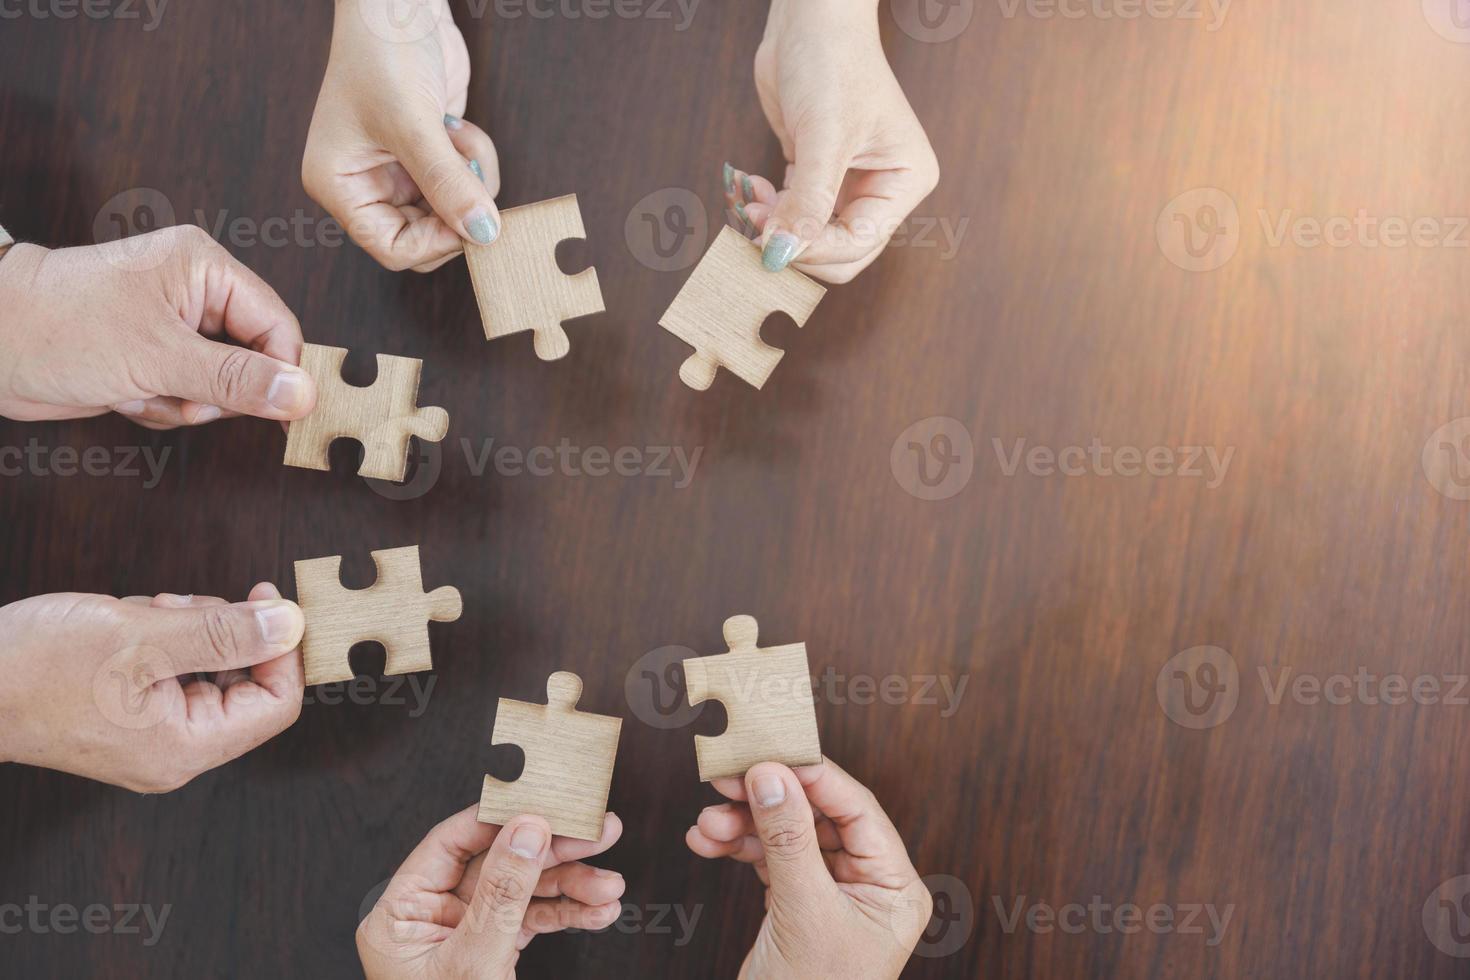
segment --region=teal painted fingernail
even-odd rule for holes
[[[748,224],[751,223],[743,203],[737,201],[735,208],[737,214],[741,220]]]
[[[743,198],[748,201],[754,199],[753,185],[750,177],[747,175],[742,177],[741,185]]]
[[[464,222],[467,231],[475,242],[487,245],[493,242],[498,234],[498,228],[494,220],[484,208],[477,207],[466,215]]]
[[[791,262],[799,245],[799,241],[795,236],[785,232],[777,232],[768,242],[763,251],[762,258],[762,265],[769,272],[779,272],[785,269]]]
[[[734,191],[734,170],[730,164],[726,162],[723,167],[723,176],[726,192],[733,195]]]
[[[469,168],[481,181],[483,184],[485,181],[485,177],[482,169],[477,160],[471,159],[469,162]]]
[[[446,113],[443,118],[443,122],[446,128],[456,130],[462,127],[462,121],[459,117]]]

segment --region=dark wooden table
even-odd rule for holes
[[[712,793],[696,780],[691,734],[720,730],[721,709],[669,729],[652,681],[677,646],[714,654],[727,614],[756,614],[766,640],[808,642],[824,749],[874,789],[900,828],[943,911],[906,976],[1302,977],[1466,975],[1461,875],[1470,873],[1470,707],[1465,706],[1469,505],[1462,496],[1468,414],[1470,58],[1442,2],[1238,4],[1226,16],[1101,18],[1121,8],[965,3],[903,26],[884,10],[886,47],[943,163],[944,181],[897,246],[856,283],[834,290],[803,331],[773,320],[766,337],[789,352],[762,393],[724,376],[705,394],[677,382],[684,347],[654,325],[686,274],[654,270],[644,219],[693,192],[717,224],[721,162],[771,172],[778,159],[750,81],[762,5],[704,2],[684,31],[674,19],[459,15],[475,64],[469,111],[498,141],[507,205],[578,192],[589,241],[562,248],[566,268],[597,265],[609,312],[573,325],[568,359],[538,363],[527,336],[485,343],[462,262],[425,277],[389,274],[335,236],[299,186],[300,155],[328,47],[331,5],[175,0],[160,19],[21,17],[0,21],[0,220],[19,237],[50,245],[90,243],[115,194],[151,188],[186,222],[301,220],[285,245],[223,237],[299,314],[310,340],[356,348],[355,381],[369,380],[374,350],[424,357],[423,402],[449,408],[450,434],[407,491],[385,496],[353,475],[357,447],[339,443],[330,474],[283,468],[280,428],[248,419],[156,436],[113,418],[54,425],[0,424],[0,446],[169,448],[161,480],[26,473],[0,480],[5,547],[0,600],[56,591],[242,593],[261,578],[290,586],[293,559],[344,553],[348,585],[369,584],[368,549],[420,543],[427,583],[459,586],[466,614],[434,630],[437,669],[412,688],[379,679],[381,653],[362,652],[356,697],[308,705],[298,725],[260,750],[165,797],[146,797],[50,772],[0,768],[0,904],[143,904],[172,910],[156,945],[135,934],[0,934],[0,973],[17,976],[352,976],[353,935],[364,902],[433,823],[476,798],[482,774],[515,765],[488,744],[496,697],[538,698],[552,669],[579,671],[587,709],[626,717],[611,802],[628,829],[606,862],[628,875],[630,917],[608,934],[538,939],[522,959],[525,976],[732,976],[761,918],[760,887],[747,869],[693,859],[681,837]],[[561,446],[644,452],[639,476],[593,475],[596,463],[543,477],[470,465],[485,448]],[[688,485],[653,466],[661,446],[701,455]],[[1172,926],[1137,929],[1127,904],[1166,907]],[[1312,223],[1333,219],[1333,244],[1312,245]]]

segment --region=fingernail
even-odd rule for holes
[[[467,214],[464,221],[466,230],[475,242],[488,245],[494,241],[498,234],[498,228],[491,216],[484,208],[478,207]]]
[[[763,807],[772,807],[781,804],[786,799],[786,789],[783,781],[775,775],[761,775],[754,781],[754,789],[757,800]]]
[[[187,606],[192,602],[193,596],[185,596],[177,594],[160,593],[156,599],[172,607],[182,607]]]
[[[748,201],[754,199],[753,185],[750,177],[746,175],[741,178],[742,195],[743,199]]]
[[[602,868],[594,868],[594,872],[597,877],[615,879],[620,878],[623,876],[614,870]]]
[[[521,857],[529,859],[539,857],[546,844],[546,834],[540,825],[533,824],[523,824],[514,831],[510,844],[511,851]]]
[[[194,424],[203,424],[218,419],[221,415],[221,409],[212,405],[204,405],[196,411],[194,419]]]
[[[461,129],[463,123],[462,119],[451,114],[446,113],[443,118],[443,122],[446,128],[453,130]]]
[[[798,238],[786,232],[777,232],[768,242],[763,251],[762,258],[762,265],[768,272],[780,272],[788,266],[794,256],[799,245]]]
[[[723,167],[723,179],[726,192],[733,195],[734,191],[734,170],[730,164],[726,162]]]
[[[294,638],[299,624],[301,615],[295,604],[282,600],[260,600],[252,604],[259,631],[265,642],[270,645],[281,645]]]
[[[117,412],[124,414],[141,414],[145,408],[145,402],[142,400],[136,400],[117,404],[114,409]]]
[[[485,182],[485,176],[478,160],[472,159],[469,162],[469,169],[481,180],[482,184]]]
[[[304,372],[295,369],[279,371],[273,378],[267,392],[267,401],[275,409],[288,413],[299,411],[304,404],[306,392],[306,376]]]
[[[737,214],[743,222],[745,222],[747,225],[751,223],[743,203],[737,201],[735,209]]]

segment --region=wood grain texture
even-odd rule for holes
[[[1470,621],[1470,504],[1436,492],[1420,463],[1432,433],[1470,411],[1470,300],[1463,247],[1273,246],[1259,215],[1434,217],[1465,216],[1470,153],[1470,48],[1436,34],[1417,3],[1233,3],[1220,30],[1201,20],[1034,18],[1023,4],[974,3],[964,32],[942,44],[915,40],[882,9],[885,49],[943,164],[942,182],[894,247],[856,281],[831,290],[803,330],[773,317],[765,338],[789,354],[763,392],[725,376],[700,395],[674,379],[687,350],[654,325],[687,276],[650,270],[624,233],[640,200],[683,187],[719,222],[722,162],[780,180],[784,164],[750,80],[764,5],[702,2],[685,31],[677,19],[472,17],[455,2],[475,70],[466,115],[495,138],[507,203],[578,191],[589,237],[562,250],[598,268],[609,313],[552,366],[521,342],[486,344],[465,269],[394,275],[331,236],[299,184],[301,153],[330,40],[329,4],[169,3],[162,24],[24,17],[0,25],[0,220],[20,241],[87,243],[104,204],[130,187],[158,190],[181,221],[304,219],[307,248],[222,236],[230,251],[277,289],[316,343],[424,357],[423,402],[452,408],[452,434],[420,455],[398,499],[354,478],[356,446],[334,447],[331,475],[281,466],[280,426],[242,419],[160,434],[111,418],[0,426],[0,601],[51,592],[243,594],[260,579],[289,587],[294,558],[341,553],[346,585],[371,584],[370,546],[419,542],[425,582],[456,584],[468,603],[458,623],[436,629],[435,672],[382,679],[380,658],[357,656],[362,682],[316,688],[292,730],[171,795],[141,796],[55,773],[0,766],[0,902],[171,904],[162,937],[27,930],[0,938],[6,972],[25,977],[360,977],[353,937],[364,903],[436,822],[474,802],[484,773],[506,776],[486,736],[498,697],[538,693],[552,669],[581,675],[589,708],[626,718],[609,806],[627,829],[602,863],[625,873],[632,916],[603,933],[537,937],[516,966],[524,978],[733,977],[762,922],[762,887],[749,867],[689,857],[682,836],[717,793],[699,780],[690,737],[722,730],[718,702],[690,718],[676,661],[721,648],[720,623],[733,609],[757,610],[765,636],[811,643],[822,748],[881,799],[946,912],[904,978],[1457,978],[1466,966],[1428,940],[1422,908],[1442,884],[1470,871],[1470,730],[1463,705],[1436,703],[1271,704],[1259,676],[1464,676]],[[1219,944],[1200,934],[1004,929],[1019,900],[1235,904]],[[1236,447],[1225,479],[1030,472],[1025,452],[1090,444]],[[1235,257],[1214,272],[1186,272],[1161,252],[1156,222],[1170,200],[1201,186],[1227,191],[1241,216]],[[1162,712],[1155,682],[1173,655],[1206,644],[1231,653],[1242,685],[1234,714],[1213,729],[1185,730]],[[968,483],[942,501],[913,495],[916,473],[892,468],[893,446],[914,422],[936,416],[960,422],[972,445]],[[555,448],[638,449],[636,476],[581,466],[495,467],[495,450]],[[16,460],[33,438],[41,449],[107,449],[108,475],[58,475],[52,456]],[[658,474],[659,446],[701,453],[688,482]],[[168,457],[155,483],[142,451]]]
[[[695,748],[700,780],[742,776],[755,764],[764,761],[780,762],[793,767],[818,764],[822,759],[813,700],[813,686],[804,643],[758,648],[758,623],[752,616],[741,615],[728,618],[722,627],[729,653],[683,661],[689,705],[697,706],[712,698],[724,704],[728,719],[727,729],[717,737],[695,735]]]
[[[529,330],[534,333],[534,351],[543,361],[562,358],[570,351],[570,341],[562,324],[566,320],[601,312],[605,309],[596,269],[589,267],[569,277],[557,265],[556,252],[559,242],[587,237],[575,193],[501,211],[501,231],[491,245],[466,244],[466,258],[487,340]]]
[[[800,326],[804,325],[827,290],[792,267],[775,274],[762,268],[760,248],[730,227],[725,225],[658,323],[696,349],[680,366],[679,377],[689,387],[703,391],[712,385],[717,369],[722,366],[757,389],[762,388],[785,353],[761,340],[761,326],[775,312],[785,312]]]
[[[488,776],[484,778],[478,820],[485,823],[502,824],[521,814],[545,816],[553,834],[592,841],[601,839],[622,719],[576,710],[584,688],[579,676],[559,670],[546,680],[547,704],[541,705],[500,698],[492,738],[492,745],[512,744],[523,750],[525,762],[521,775],[510,783]]]
[[[464,607],[458,589],[443,585],[425,594],[421,575],[418,545],[374,551],[370,553],[378,575],[372,585],[363,589],[344,589],[340,579],[342,556],[335,556],[295,561],[294,566],[298,602],[307,621],[302,643],[307,686],[349,680],[355,675],[349,661],[349,649],[356,643],[367,641],[379,642],[385,650],[384,675],[397,675],[433,669],[427,622],[453,622],[461,616]]]
[[[285,459],[285,465],[329,471],[328,451],[334,439],[349,436],[362,444],[364,456],[357,473],[367,478],[401,481],[407,469],[410,437],[415,436],[433,443],[443,439],[448,429],[448,414],[443,408],[417,406],[422,360],[383,354],[377,354],[378,375],[372,385],[364,387],[343,382],[341,373],[347,349],[307,343],[302,350],[301,366],[317,383],[318,401],[310,416],[289,423]]]

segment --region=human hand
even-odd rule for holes
[[[420,0],[406,22],[395,20],[397,0],[338,0],[328,65],[308,135],[301,175],[308,194],[344,225],[348,235],[387,269],[429,272],[462,252],[464,239],[487,245],[498,236],[499,214],[493,199],[501,186],[497,154],[489,135],[464,119],[471,65],[464,39],[454,24],[447,0]]]
[[[65,771],[142,792],[166,792],[250,750],[292,725],[302,711],[303,668],[298,646],[305,626],[302,612],[267,582],[252,589],[248,602],[231,604],[213,596],[115,597],[66,593],[37,596],[0,607],[0,675],[0,759]]]
[[[194,425],[242,414],[283,421],[306,416],[315,404],[315,383],[298,366],[303,341],[298,321],[273,290],[198,227],[186,224],[103,245],[53,250],[23,244],[12,247],[0,265],[0,415],[19,420],[81,418],[116,411],[152,429]]]
[[[407,858],[357,932],[357,948],[368,980],[409,978],[474,977],[496,980],[514,977],[519,953],[536,935],[572,928],[596,930],[610,926],[620,915],[625,882],[620,874],[582,864],[582,860],[605,852],[621,837],[622,823],[616,815],[608,812],[600,841],[591,842],[551,836],[545,819],[522,815],[501,826],[478,823],[476,804],[439,823]]]
[[[711,785],[734,802],[705,808],[685,839],[692,852],[706,858],[728,857],[752,865],[766,888],[766,915],[757,938],[742,967],[741,978],[808,980],[812,978],[897,978],[929,920],[933,900],[909,860],[903,842],[872,793],[829,760],[794,771],[773,762],[754,766],[743,779],[716,779]]]
[[[874,0],[773,0],[765,33],[755,58],[756,89],[763,109],[780,142],[787,165],[780,191],[767,178],[724,167],[726,203],[763,247],[763,265],[772,272],[791,266],[825,282],[844,284],[876,260],[900,224],[937,185],[940,168],[927,137],[897,81],[882,50]]]

